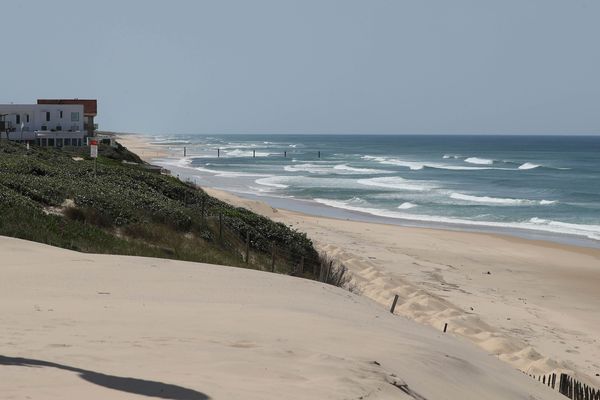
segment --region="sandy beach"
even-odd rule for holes
[[[118,141],[127,147],[131,149],[136,149],[135,153],[143,159],[146,160],[150,160],[153,158],[168,157],[168,152],[158,146],[149,143],[149,138],[134,134],[117,134]]]
[[[307,233],[319,249],[337,258],[349,268],[363,295],[376,301],[383,307],[389,307],[395,294],[400,296],[396,313],[441,330],[446,322],[449,331],[468,339],[490,354],[527,373],[536,374],[558,371],[568,371],[596,386],[600,385],[600,315],[597,311],[600,283],[600,250],[491,234],[449,231],[323,218],[271,207],[262,202],[243,198],[227,192],[205,188],[211,195],[234,204],[248,208]],[[135,152],[137,145],[124,136],[120,142]]]
[[[535,399],[558,399],[562,396],[460,338],[391,314],[368,298],[313,281],[281,275],[236,268],[149,258],[84,254],[17,239],[0,237],[0,250],[3,256],[0,285],[4,300],[0,303],[0,391],[2,399],[123,399],[154,398],[185,400],[226,399]]]

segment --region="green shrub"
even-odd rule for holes
[[[32,240],[57,246],[91,252],[145,255],[262,268],[259,263],[269,263],[272,246],[276,246],[281,258],[287,256],[285,270],[304,256],[307,271],[312,271],[311,263],[318,263],[318,254],[306,235],[242,208],[237,208],[209,196],[203,191],[172,177],[149,172],[141,165],[122,164],[123,160],[142,163],[136,155],[119,146],[115,149],[101,145],[95,173],[94,163],[82,149],[72,151],[33,147],[29,150],[18,144],[2,141],[0,148],[0,234]],[[242,261],[247,233],[251,234],[250,246],[254,252],[253,264]],[[47,214],[49,207],[61,207],[68,199],[74,204],[62,210],[64,216]],[[227,240],[219,241],[218,217],[221,213]],[[85,158],[80,161],[73,160],[75,156]]]

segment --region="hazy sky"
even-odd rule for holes
[[[338,0],[317,0],[111,1],[18,0],[1,2],[0,103],[31,103],[39,97],[98,98],[100,129],[158,133],[600,133],[600,0],[452,0]]]

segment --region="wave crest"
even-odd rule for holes
[[[417,205],[413,203],[409,202],[405,202],[403,203],[396,208],[401,209],[409,209],[417,207]]]
[[[534,169],[539,167],[541,166],[533,163],[527,162],[522,164],[517,168],[520,170],[525,170]]]
[[[428,182],[422,181],[407,180],[403,178],[399,177],[380,177],[376,178],[364,179],[359,179],[357,182],[362,185],[379,187],[389,189],[413,191],[427,191],[432,189],[436,186]]]
[[[455,192],[450,194],[451,198],[463,201],[478,203],[500,205],[514,206],[515,205],[548,205],[555,204],[557,201],[543,200],[540,201],[536,200],[523,199],[507,198],[498,198],[486,196],[477,196],[464,194]]]
[[[494,160],[487,159],[475,157],[469,157],[464,160],[464,161],[471,164],[484,165],[492,165],[494,162]]]

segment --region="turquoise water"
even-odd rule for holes
[[[172,157],[156,161],[196,182],[274,201],[281,205],[281,199],[304,200],[323,205],[322,209],[345,210],[351,215],[369,215],[397,222],[436,223],[457,227],[477,227],[510,229],[566,235],[600,241],[600,136],[420,136],[310,135],[241,135],[215,136],[183,135],[153,137],[151,142],[168,148]],[[185,145],[188,157],[182,157]]]

